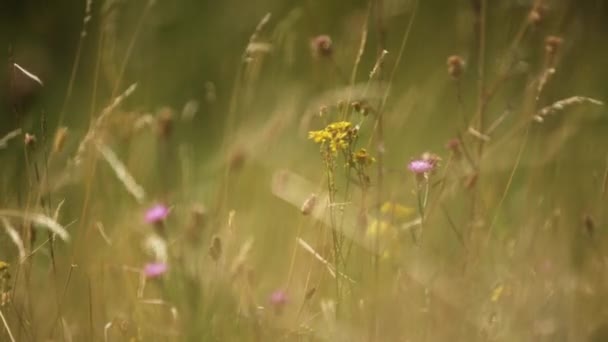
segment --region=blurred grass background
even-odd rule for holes
[[[500,64],[512,58],[515,67],[485,110],[486,127],[508,113],[484,147],[478,174],[444,147],[458,133],[473,152],[480,141],[463,131],[462,116],[471,121],[478,105],[478,19],[484,1],[315,1],[91,1],[88,13],[86,1],[4,1],[0,6],[0,55],[7,63],[1,74],[0,138],[15,128],[36,135],[36,148],[24,147],[22,135],[0,150],[0,208],[52,214],[63,201],[58,220],[72,234],[70,243],[55,242],[52,256],[45,232],[28,240],[29,220],[11,220],[32,253],[23,263],[8,235],[0,235],[0,260],[8,262],[7,301],[0,309],[17,341],[75,340],[308,341],[533,341],[604,341],[606,327],[606,183],[608,163],[606,107],[584,104],[568,107],[538,123],[528,123],[534,111],[575,95],[606,101],[608,6],[604,1],[522,1],[486,2],[485,77],[489,85],[501,75]],[[326,267],[294,241],[299,236],[333,263],[330,228],[301,213],[300,202],[286,203],[280,195],[323,193],[325,172],[318,148],[306,135],[339,118],[331,109],[348,100],[350,89],[370,88],[361,100],[377,108],[385,93],[382,200],[368,200],[370,222],[378,218],[379,202],[392,201],[416,209],[409,219],[417,217],[416,181],[406,168],[407,162],[430,150],[443,158],[430,199],[430,209],[417,244],[391,224],[379,261],[369,249],[356,243],[341,270],[355,281],[339,280],[339,292]],[[144,201],[136,202],[94,148],[89,146],[79,167],[71,162],[95,118],[134,82],[138,87],[109,117],[97,134],[114,151],[146,193]],[[142,220],[146,207],[161,202],[173,208],[166,222],[169,273],[147,283],[142,296],[139,269],[155,257],[142,246],[153,230]],[[563,37],[554,73],[536,102],[531,96],[544,69],[546,36]],[[372,114],[362,123],[360,145],[379,155]],[[331,58],[314,57],[310,39],[325,34],[332,39]],[[446,58],[460,54],[467,64],[458,82],[447,73]],[[388,50],[382,69],[383,83],[368,79],[382,48]],[[351,192],[344,215],[354,222],[360,206],[357,189]],[[529,25],[519,45],[509,47],[534,8],[539,9],[540,19]],[[289,299],[280,314],[268,299],[272,291],[285,290]],[[368,35],[354,85],[350,80],[364,30]],[[53,140],[58,127],[70,130],[63,147],[54,152]],[[316,186],[295,189],[287,175],[300,175]],[[11,65],[16,62],[44,81],[42,88]],[[218,259],[208,255],[217,237],[223,247]],[[339,196],[344,196],[344,180],[341,166],[337,168]],[[377,194],[377,169],[373,165],[371,193]],[[326,105],[333,114],[320,119],[316,114]],[[256,27],[268,12],[272,16],[257,33]],[[7,329],[0,329],[0,340],[11,340]],[[353,233],[363,236],[371,223]],[[384,87],[395,69],[388,94]],[[465,184],[473,177],[479,177],[474,187]],[[466,236],[463,245],[454,230]],[[404,54],[398,52],[406,34]],[[184,114],[196,106],[194,117]]]

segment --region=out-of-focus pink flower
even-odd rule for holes
[[[166,263],[159,262],[155,262],[153,263],[148,263],[144,266],[143,271],[145,276],[150,279],[153,278],[157,278],[161,276],[167,272],[168,267]]]
[[[269,300],[271,305],[273,306],[276,312],[276,313],[280,313],[285,305],[286,305],[288,301],[288,297],[286,292],[283,290],[275,290],[271,295]]]
[[[152,223],[152,224],[161,222],[165,220],[169,214],[170,211],[168,207],[162,204],[157,204],[148,209],[145,214],[145,221],[148,223]]]
[[[423,159],[417,159],[419,160],[414,160],[409,163],[408,164],[408,169],[414,173],[417,174],[424,174],[429,172],[433,170],[434,166],[434,165],[431,161]]]
[[[327,35],[320,35],[311,39],[311,48],[314,57],[318,58],[329,57],[333,54],[333,45],[331,37]]]

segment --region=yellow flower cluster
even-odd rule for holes
[[[328,144],[330,150],[335,153],[339,150],[343,151],[348,149],[350,145],[355,139],[358,133],[358,129],[349,122],[345,121],[338,121],[330,124],[322,130],[314,131],[309,132],[308,138],[319,144]]]

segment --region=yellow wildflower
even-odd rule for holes
[[[380,211],[383,214],[388,215],[396,219],[403,219],[408,217],[415,212],[415,209],[410,207],[405,206],[398,203],[387,201],[382,204]]]
[[[328,144],[330,150],[335,153],[339,150],[347,150],[355,139],[358,133],[358,129],[352,126],[351,122],[343,121],[330,123],[328,126],[321,130],[315,131],[310,131],[308,137],[316,143],[324,144]]]

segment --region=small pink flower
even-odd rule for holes
[[[331,37],[327,35],[320,35],[311,39],[311,48],[314,57],[318,58],[329,57],[333,54],[333,45]]]
[[[409,163],[408,164],[408,169],[414,173],[417,174],[424,174],[429,172],[433,170],[434,166],[434,165],[431,161],[424,159],[417,159],[419,160],[414,160]]]
[[[168,267],[166,263],[159,262],[155,262],[153,263],[149,263],[145,264],[143,271],[145,276],[150,279],[155,278],[157,278],[161,276],[165,273],[167,272]]]
[[[288,298],[287,293],[283,290],[277,290],[271,294],[270,299],[269,298],[270,303],[274,308],[276,312],[277,313],[281,313],[281,312],[283,308],[287,303],[288,302]]]
[[[169,214],[170,211],[168,207],[162,204],[157,204],[147,210],[145,214],[145,221],[152,224],[161,222],[165,220]]]

